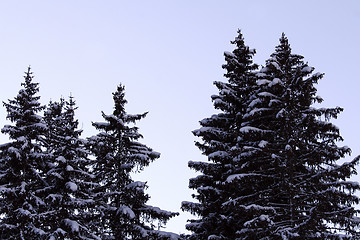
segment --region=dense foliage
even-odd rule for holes
[[[67,101],[61,98],[59,102],[50,102],[47,107],[41,105],[37,94],[39,90],[38,83],[34,83],[32,73],[28,67],[22,89],[16,97],[4,104],[8,113],[7,117],[14,125],[4,125],[2,132],[9,135],[11,142],[0,145],[0,239],[7,239],[135,239],[178,239],[178,235],[159,230],[165,222],[178,214],[145,204],[151,197],[145,193],[146,186],[145,182],[133,181],[130,174],[143,169],[161,155],[138,141],[141,137],[136,126],[128,126],[145,117],[147,114],[130,115],[124,111],[124,87],[120,85],[114,95],[115,109],[112,115],[103,115],[105,122],[92,124],[102,132],[86,140],[81,138],[81,132],[78,128],[78,121],[75,117],[76,105],[73,96]]]
[[[259,71],[251,61],[253,53],[244,43],[241,31],[233,43],[237,46],[232,53],[225,52],[225,64],[227,83],[215,82],[220,94],[212,96],[214,107],[221,112],[201,121],[201,128],[192,132],[203,140],[195,144],[208,158],[209,162],[189,162],[189,167],[202,173],[195,178],[190,179],[189,187],[198,191],[194,196],[199,202],[183,202],[182,208],[199,216],[186,226],[192,233],[188,239],[358,239],[359,219],[355,216],[358,212],[353,206],[360,201],[354,192],[359,189],[359,184],[348,180],[355,172],[359,157],[348,163],[341,164],[337,162],[351,151],[348,147],[340,147],[336,144],[342,140],[338,128],[328,121],[341,113],[342,108],[317,108],[312,105],[323,101],[316,93],[315,85],[324,74],[313,73],[314,69],[305,63],[302,56],[293,54],[284,34],[280,39],[280,44],[263,67]]]
[[[38,84],[31,81],[33,77],[29,67],[25,77],[25,81],[21,84],[23,87],[15,98],[4,104],[8,113],[7,117],[14,125],[6,125],[1,129],[2,133],[7,134],[11,141],[0,146],[1,151],[0,172],[0,212],[1,216],[0,227],[2,239],[35,239],[44,232],[41,228],[41,221],[39,213],[45,206],[44,201],[36,195],[38,192],[47,187],[47,185],[43,178],[44,168],[41,144],[46,130],[46,126],[42,121],[42,117],[37,114],[45,108],[39,102],[40,97],[35,95],[39,92]]]
[[[49,235],[55,239],[97,239],[96,235],[89,228],[89,223],[93,217],[93,213],[89,210],[94,208],[97,203],[93,199],[92,194],[90,190],[97,185],[92,174],[88,169],[93,163],[88,157],[88,153],[85,148],[85,141],[79,137],[82,131],[77,129],[78,122],[75,118],[75,112],[76,108],[74,99],[71,96],[68,102],[61,98],[59,102],[50,102],[44,114],[44,120],[48,130],[45,136],[46,156],[46,173],[43,178],[49,186],[41,193],[47,206],[46,212],[42,213],[43,217],[43,222]]]
[[[189,187],[197,192],[193,194],[194,201],[182,202],[181,209],[195,214],[197,218],[188,220],[186,227],[190,234],[181,236],[160,230],[165,223],[179,213],[166,211],[147,204],[150,197],[146,192],[148,183],[134,180],[134,173],[140,172],[161,155],[141,142],[142,137],[136,124],[148,114],[128,114],[126,110],[125,88],[121,83],[113,94],[114,105],[112,114],[102,112],[103,122],[91,123],[98,132],[94,136],[82,138],[75,114],[77,107],[73,97],[52,101],[46,106],[40,103],[38,83],[33,83],[33,75],[29,66],[17,96],[3,103],[10,123],[1,128],[1,132],[9,137],[9,142],[0,145],[0,239],[69,239],[174,240],[178,239],[207,240],[261,239],[265,240],[310,239],[359,239],[360,220],[357,216],[359,212],[354,206],[360,202],[355,193],[360,187],[359,183],[348,180],[356,173],[355,167],[360,160],[360,155],[348,163],[342,160],[352,152],[349,147],[339,145],[343,139],[338,128],[330,121],[342,113],[343,108],[319,108],[322,98],[317,95],[316,83],[325,75],[314,72],[314,68],[304,61],[302,56],[293,53],[284,33],[274,52],[262,67],[253,62],[254,50],[245,45],[243,34],[239,30],[237,37],[231,42],[236,48],[231,52],[225,52],[225,82],[219,81],[213,82],[219,92],[211,97],[217,113],[200,121],[201,127],[193,131],[194,136],[201,138],[195,144],[209,161],[189,161],[188,166],[200,174],[189,181]]]
[[[144,193],[146,186],[146,182],[134,181],[129,173],[139,171],[156,159],[161,155],[138,141],[143,136],[138,131],[137,126],[131,126],[137,121],[145,117],[147,113],[131,115],[126,113],[125,108],[126,101],[124,97],[124,88],[121,84],[113,94],[114,106],[113,114],[108,115],[102,113],[105,122],[94,122],[93,126],[101,132],[89,139],[89,145],[96,158],[95,164],[93,165],[95,178],[100,185],[94,189],[94,198],[98,204],[96,207],[100,217],[99,231],[102,239],[169,239],[172,234],[156,230],[152,222],[157,219],[160,226],[172,217],[177,215],[177,213],[169,212],[146,204],[150,196]]]

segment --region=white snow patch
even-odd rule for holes
[[[13,147],[9,147],[8,150],[9,153],[13,153],[17,156],[15,157],[19,159],[21,158],[21,155],[18,149]]]
[[[260,148],[264,148],[268,143],[267,141],[263,140],[262,139],[258,145]]]
[[[304,72],[309,73],[313,71],[315,69],[313,67],[305,66],[304,69],[303,67],[301,71]]]
[[[249,105],[250,108],[251,106],[251,108],[258,104],[262,102],[259,98],[257,98],[253,100]]]
[[[65,235],[66,233],[66,231],[61,228],[57,228],[55,232],[61,235]]]
[[[37,228],[33,228],[33,232],[36,234],[40,235],[41,236],[45,235],[45,231],[44,231],[41,229]]]
[[[145,239],[148,235],[148,231],[146,230],[142,227],[138,225],[135,226],[135,227],[140,233],[143,239]]]
[[[17,210],[21,215],[30,216],[31,214],[29,210],[22,209],[24,208],[20,208]]]
[[[312,75],[315,77],[321,77],[323,74],[319,72],[316,73]]]
[[[70,227],[72,232],[79,232],[79,224],[75,221],[68,219],[64,219],[66,225]]]
[[[266,222],[270,223],[271,226],[273,223],[273,222],[269,217],[268,215],[260,215],[260,216],[253,219],[244,223],[245,228],[246,227],[250,227],[252,224],[252,223],[260,221],[262,222]]]
[[[24,136],[20,136],[22,137],[17,138],[17,141],[22,142],[28,141],[27,140]]]
[[[237,57],[233,54],[233,53],[226,51],[225,50],[224,54],[226,57],[235,58]]]
[[[77,191],[78,187],[75,183],[71,182],[67,182],[66,185],[67,188],[74,192]]]
[[[280,118],[285,116],[286,112],[287,111],[283,108],[277,113],[276,118]]]
[[[220,193],[219,190],[213,187],[209,186],[205,186],[203,187],[198,187],[197,190],[200,191],[210,191],[208,190],[218,193]]]
[[[261,112],[269,110],[268,108],[254,108],[254,109],[249,112],[250,113],[244,114],[244,118],[251,117],[249,116],[254,116],[255,114],[259,112],[261,113]]]
[[[156,207],[148,205],[144,205],[145,208],[151,211],[155,212],[159,215],[165,215],[165,214],[169,216],[172,216],[173,214],[173,212],[168,211],[160,209],[159,207]]]
[[[269,80],[265,79],[259,79],[261,80],[257,80],[256,83],[256,84],[260,86],[265,84],[269,84],[271,82]]]
[[[47,125],[42,123],[36,123],[32,125],[36,127],[38,128],[45,129],[47,128]]]
[[[264,77],[268,75],[265,73],[260,72],[255,74],[257,75],[255,76],[260,77]]]
[[[20,193],[24,193],[25,192],[26,184],[27,186],[26,182],[22,181],[21,183],[20,190],[21,188]]]
[[[206,240],[219,240],[220,238],[220,237],[215,235],[211,235],[207,237],[209,238]]]
[[[228,89],[223,89],[220,91],[220,95],[228,95],[232,92]]]
[[[66,171],[73,171],[74,170],[72,166],[68,165],[66,167]]]
[[[246,206],[244,205],[240,206],[240,207],[244,207],[247,210],[253,209],[256,210],[267,210],[274,211],[275,213],[275,209],[272,207],[263,206],[255,204],[251,204]]]
[[[271,63],[275,68],[281,72],[282,72],[282,70],[277,62],[273,61]]]
[[[123,215],[127,215],[130,219],[134,219],[135,217],[135,213],[128,207],[124,205],[123,205],[119,207],[118,212],[118,213],[122,213]]]
[[[227,152],[223,151],[217,151],[215,152],[214,152],[208,155],[209,158],[226,157],[227,157],[229,156]]]
[[[227,103],[222,100],[223,99],[217,98],[213,100],[214,104],[216,105],[220,105],[221,104],[226,105]]]
[[[277,103],[281,103],[281,101],[276,99],[271,99],[269,103],[269,107],[273,107],[272,106]]]
[[[276,96],[275,95],[268,92],[262,92],[257,95],[264,97],[269,97],[276,98]]]
[[[242,174],[234,174],[227,177],[226,182],[230,183],[231,182],[237,179],[240,179],[244,177],[251,176],[258,176],[261,174],[249,173],[244,173]]]
[[[127,185],[126,188],[139,188],[143,189],[145,187],[146,183],[147,182],[136,181],[134,182],[133,182]]]
[[[174,233],[162,231],[156,231],[156,232],[159,236],[160,237],[165,238],[165,237],[169,240],[179,240],[179,235],[178,235]]]
[[[262,221],[266,221],[270,222],[271,221],[268,215],[262,215],[258,218]]]
[[[259,132],[264,131],[258,128],[249,126],[246,126],[239,129],[241,130],[238,130],[242,133],[247,133],[253,131]]]
[[[271,87],[277,84],[281,84],[283,82],[278,78],[274,78],[269,85]]]
[[[62,156],[60,156],[56,158],[56,161],[62,162],[66,162],[66,159]]]
[[[240,154],[240,158],[238,161],[240,161],[240,159],[244,158],[252,156],[254,153],[254,151],[245,151],[247,152],[243,152]]]

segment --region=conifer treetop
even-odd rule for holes
[[[145,191],[147,187],[145,182],[136,181],[132,180],[131,171],[138,172],[160,156],[161,155],[138,141],[143,136],[138,132],[138,128],[132,124],[145,117],[147,113],[131,115],[127,113],[125,109],[126,104],[124,86],[120,84],[117,89],[113,94],[114,106],[113,113],[108,115],[102,112],[105,122],[94,122],[93,126],[101,132],[89,138],[89,144],[92,152],[95,156],[96,160],[93,167],[96,178],[100,184],[100,187],[95,189],[96,198],[100,203],[98,207],[100,214],[104,216],[100,220],[105,227],[106,231],[101,231],[100,235],[105,239],[113,237],[117,239],[168,239],[171,234],[155,230],[154,221],[159,223],[159,227],[169,219],[179,214],[160,209],[146,204],[150,197]]]
[[[10,136],[10,138],[16,139],[20,132],[25,130],[26,127],[33,128],[44,128],[45,126],[41,124],[41,116],[36,114],[41,111],[46,107],[41,105],[39,101],[40,97],[35,95],[39,92],[39,83],[33,83],[33,74],[29,65],[27,72],[25,72],[24,81],[21,85],[24,89],[20,89],[18,95],[13,99],[9,99],[8,103],[4,102],[3,103],[7,111],[7,118],[12,122],[16,122],[15,126],[11,127],[7,124],[2,130],[3,133],[8,133]],[[33,131],[29,134],[36,135],[37,133]]]

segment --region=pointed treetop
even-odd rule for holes
[[[30,84],[30,83],[34,77],[33,74],[33,72],[31,72],[31,68],[29,64],[27,71],[23,73],[25,73],[24,77],[25,81],[25,82],[21,84],[21,85],[25,87],[27,85],[25,84]]]
[[[275,51],[272,55],[271,53],[272,60],[271,58],[270,61],[274,60],[280,62],[278,63],[284,64],[284,61],[290,57],[291,53],[291,49],[288,39],[285,35],[285,33],[282,33],[282,35],[279,40],[280,44],[276,46]]]
[[[245,55],[249,55],[251,56],[250,59],[254,54],[255,56],[256,51],[255,49],[251,49],[247,46],[245,44],[244,38],[242,33],[240,29],[237,30],[238,35],[234,40],[230,41],[230,43],[235,45],[238,47],[233,52],[236,56],[240,56],[245,53]]]
[[[7,118],[8,119],[13,122],[18,122],[17,125],[22,126],[23,124],[28,125],[32,125],[32,124],[40,122],[41,117],[36,115],[36,113],[44,109],[46,107],[41,105],[39,101],[40,97],[36,95],[39,91],[39,83],[32,82],[33,76],[30,67],[28,67],[28,71],[26,72],[24,77],[25,81],[21,83],[22,89],[20,89],[17,96],[13,100],[9,99],[8,102],[3,102],[3,104],[6,108],[8,113]]]
[[[242,35],[241,29],[239,29],[237,30],[238,36],[234,38],[236,39],[229,42],[232,44],[236,44],[238,48],[239,47],[243,46],[245,45],[244,40],[243,33]]]
[[[121,84],[119,84],[118,88],[117,86],[117,91],[113,93],[114,106],[114,110],[113,114],[116,116],[120,116],[124,114],[125,114],[125,107],[124,107],[127,102],[127,101],[125,98],[125,87]]]
[[[39,86],[38,88],[39,83],[33,83],[32,81],[34,77],[33,74],[33,72],[31,72],[31,68],[32,67],[28,66],[28,69],[24,76],[25,81],[20,85],[24,87],[25,93],[23,90],[19,90],[23,93],[22,94],[26,93],[29,96],[31,96],[35,94],[39,91]]]
[[[292,50],[285,33],[282,33],[281,38],[280,36],[279,42],[280,42],[278,46],[276,46],[275,51],[274,53],[270,55],[272,57],[266,61],[267,68],[268,67],[272,67],[278,70],[283,69],[279,72],[283,72],[286,68],[286,71],[290,71],[292,65],[293,66],[298,65],[303,63],[302,60],[304,57],[300,55],[294,54],[292,54]]]
[[[288,44],[288,38],[287,38],[285,33],[283,31],[282,34],[279,40],[281,41],[279,42],[286,41]]]
[[[228,78],[230,83],[234,83],[240,80],[242,74],[247,74],[252,71],[258,69],[258,65],[253,62],[253,57],[256,53],[255,49],[251,49],[247,46],[245,44],[244,40],[243,35],[240,29],[238,31],[238,36],[230,43],[236,45],[236,48],[231,52],[224,52],[226,64],[222,64],[222,68],[227,70],[227,73],[224,74],[225,77]]]
[[[31,72],[31,66],[29,65],[27,69],[27,72],[23,72],[27,75],[25,76],[29,76],[33,74],[33,72]]]
[[[66,110],[69,111],[74,111],[79,107],[76,107],[76,100],[75,102],[74,98],[70,92],[69,99],[66,103]]]

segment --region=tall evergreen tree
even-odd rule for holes
[[[49,185],[43,193],[47,208],[42,214],[43,227],[50,239],[100,239],[91,230],[88,226],[91,221],[94,206],[94,202],[91,198],[91,190],[95,184],[92,182],[92,175],[89,171],[91,161],[85,148],[85,142],[80,137],[82,130],[77,129],[79,121],[75,119],[75,111],[77,108],[73,97],[70,97],[68,102],[61,98],[60,102],[51,102],[44,114],[44,119],[49,128],[46,136],[47,162],[47,170],[45,178]]]
[[[283,35],[275,52],[262,70],[255,74],[252,67],[245,75],[235,75],[231,63],[245,66],[239,61],[228,62],[225,66],[228,72],[225,76],[229,78],[229,83],[219,84],[225,86],[234,82],[232,76],[240,82],[230,90],[218,87],[220,91],[219,96],[213,96],[214,104],[221,112],[201,121],[202,128],[194,131],[195,135],[201,137],[204,142],[196,143],[212,163],[190,162],[188,166],[204,174],[190,180],[190,187],[196,189],[198,193],[195,197],[200,203],[183,202],[183,209],[199,215],[199,219],[190,221],[186,228],[193,232],[188,238],[193,239],[342,239],[358,239],[356,229],[359,224],[353,204],[359,202],[353,191],[360,189],[358,183],[346,181],[355,172],[355,165],[359,160],[359,156],[349,163],[340,165],[335,162],[350,152],[349,147],[339,147],[335,144],[342,139],[338,128],[328,121],[343,110],[339,108],[314,108],[312,104],[322,102],[321,98],[316,95],[316,89],[314,85],[323,75],[318,73],[312,74],[314,69],[302,61],[302,56],[292,54],[287,38]],[[224,95],[238,98],[225,98]]]
[[[46,125],[43,123],[41,115],[36,114],[45,108],[39,102],[40,97],[36,95],[39,90],[38,83],[33,83],[33,77],[30,66],[24,76],[25,81],[21,84],[22,88],[14,99],[3,103],[7,111],[7,117],[13,124],[4,126],[1,131],[5,134],[9,135],[11,142],[1,145],[0,178],[0,239],[42,239],[43,232],[39,227],[41,223],[38,214],[45,205],[43,201],[35,194],[40,190],[47,186],[43,180],[42,175],[43,171],[41,143],[46,130]]]
[[[100,131],[97,135],[89,138],[89,142],[96,161],[93,167],[97,182],[101,185],[94,190],[94,198],[97,203],[97,211],[99,215],[98,222],[93,224],[101,234],[101,239],[172,239],[177,237],[173,234],[156,230],[153,221],[157,220],[161,224],[178,214],[162,210],[157,207],[149,206],[146,203],[150,197],[145,193],[146,185],[144,182],[134,181],[131,177],[130,173],[142,170],[142,169],[161,155],[138,141],[143,136],[138,133],[138,128],[132,125],[139,120],[145,117],[147,113],[131,115],[126,113],[125,108],[126,100],[123,86],[119,85],[116,92],[113,93],[114,107],[113,113],[109,115],[102,113],[105,122],[97,122],[93,123],[94,127]]]
[[[200,120],[201,128],[192,132],[196,136],[201,137],[203,141],[195,143],[210,162],[199,162],[189,161],[189,167],[203,173],[195,178],[190,179],[189,187],[198,191],[193,197],[198,200],[198,203],[188,202],[182,202],[182,209],[198,215],[199,219],[188,220],[191,222],[185,226],[187,229],[193,232],[190,236],[190,239],[235,239],[237,228],[236,221],[236,217],[230,215],[238,214],[232,209],[228,209],[223,207],[226,203],[236,195],[233,190],[245,192],[251,192],[254,186],[246,185],[241,189],[237,189],[237,186],[232,186],[231,182],[227,182],[228,177],[234,172],[236,166],[240,160],[240,152],[243,145],[239,138],[239,131],[243,125],[243,116],[252,100],[257,89],[255,71],[259,67],[251,60],[256,51],[245,45],[242,33],[239,29],[238,36],[231,43],[236,46],[232,53],[224,52],[226,64],[222,65],[227,72],[224,76],[229,79],[227,83],[218,81],[214,83],[219,90],[219,94],[211,96],[215,107],[221,112],[201,121]]]
[[[251,146],[243,150],[243,162],[247,166],[238,168],[238,174],[232,177],[241,187],[249,182],[257,187],[256,191],[251,194],[241,196],[237,199],[231,201],[234,206],[244,205],[244,198],[253,199],[246,202],[246,207],[256,203],[258,211],[251,219],[244,223],[239,235],[242,239],[252,235],[258,239],[267,237],[271,239],[359,239],[359,234],[356,230],[359,225],[359,220],[356,216],[357,212],[353,205],[360,201],[353,193],[360,188],[358,183],[345,180],[355,173],[355,165],[359,162],[359,157],[348,163],[338,165],[337,161],[350,153],[350,148],[337,146],[338,142],[343,140],[337,127],[332,124],[329,120],[336,117],[343,110],[339,108],[315,108],[312,104],[323,102],[316,94],[315,84],[324,76],[318,73],[313,74],[314,68],[303,62],[303,56],[292,54],[288,39],[283,34],[275,51],[259,74],[257,98],[251,103],[247,114],[243,117],[247,122],[240,131],[242,141],[251,142]]]

